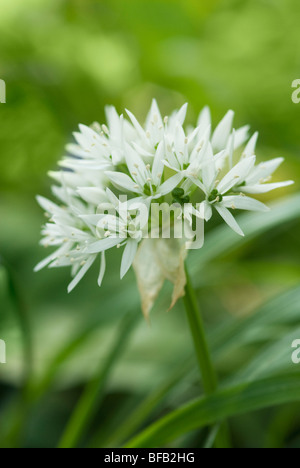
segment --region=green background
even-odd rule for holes
[[[188,101],[188,122],[193,122],[204,105],[210,105],[215,124],[230,107],[236,112],[235,127],[250,123],[252,131],[260,130],[257,158],[285,157],[286,161],[277,174],[278,180],[295,179],[296,185],[263,197],[266,202],[282,196],[286,202],[276,211],[274,224],[264,215],[243,218],[250,236],[242,241],[217,222],[209,225],[208,246],[190,260],[193,279],[211,336],[221,381],[227,384],[234,374],[251,381],[269,375],[300,371],[300,367],[291,364],[291,341],[300,336],[300,293],[297,288],[300,276],[300,200],[298,196],[300,168],[300,105],[292,103],[292,81],[300,77],[299,0],[211,0],[206,2],[197,0],[26,0],[4,0],[1,5],[0,26],[0,77],[7,83],[7,104],[0,104],[0,255],[3,260],[0,272],[0,336],[7,344],[7,365],[0,365],[0,442],[3,446],[52,447],[57,444],[85,383],[105,361],[129,327],[121,321],[129,313],[137,317],[133,332],[103,381],[102,397],[80,445],[116,446],[156,419],[200,394],[192,348],[182,305],[166,313],[171,288],[166,286],[153,313],[150,327],[142,320],[133,272],[122,283],[119,279],[119,255],[110,254],[107,274],[102,289],[97,288],[95,271],[91,271],[71,296],[66,291],[70,273],[64,270],[33,272],[34,265],[46,254],[38,244],[43,215],[35,200],[35,194],[51,195],[47,172],[54,169],[78,123],[104,122],[104,105],[114,104],[121,114],[127,107],[143,120],[152,98],[156,97],[164,115]],[[300,446],[300,404],[293,402],[240,416],[234,411],[230,420],[235,447]],[[207,435],[207,429],[174,437],[171,446],[201,446]],[[215,337],[237,320],[246,327],[241,334],[230,331],[230,340],[224,335],[222,343]],[[139,405],[163,388],[164,398],[159,394],[149,413],[138,412]],[[270,308],[270,318],[247,323],[248,317],[255,317],[263,304]],[[134,428],[123,436],[116,431],[131,421]],[[278,295],[284,298],[272,305]],[[30,382],[24,386],[24,375]]]

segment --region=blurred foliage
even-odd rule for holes
[[[181,305],[169,314],[165,313],[170,289],[166,286],[155,309],[150,328],[140,317],[129,343],[117,361],[110,358],[121,321],[130,312],[140,314],[139,300],[132,272],[121,284],[119,277],[119,257],[110,254],[108,272],[103,288],[99,291],[92,271],[73,294],[66,295],[69,271],[46,271],[34,276],[32,269],[44,253],[38,245],[42,215],[34,200],[35,193],[49,194],[48,170],[53,169],[77,125],[104,119],[104,105],[113,103],[121,113],[127,106],[143,119],[152,97],[156,97],[164,113],[188,101],[190,122],[205,104],[210,105],[216,122],[230,107],[236,111],[236,127],[249,122],[253,130],[260,130],[258,158],[285,156],[286,162],[278,172],[278,180],[294,178],[296,186],[271,196],[290,195],[299,190],[300,155],[299,127],[300,107],[291,102],[291,82],[299,76],[299,26],[300,4],[298,0],[234,0],[201,2],[193,0],[2,0],[0,20],[0,78],[7,82],[7,104],[0,106],[0,136],[1,158],[0,185],[0,255],[7,263],[0,268],[0,338],[7,342],[8,364],[1,365],[0,406],[0,446],[51,447],[57,444],[85,383],[103,363],[106,372],[100,401],[90,428],[80,443],[92,446],[115,446],[126,441],[142,428],[200,394],[190,339]],[[288,372],[300,372],[300,367],[291,366],[290,347],[292,339],[300,335],[300,292],[298,287],[300,275],[300,199],[294,195],[277,208],[271,216],[244,217],[247,240],[240,240],[225,227],[211,225],[205,250],[190,257],[190,266],[205,316],[225,393],[232,394],[240,401],[239,389],[249,381],[254,389],[263,387],[272,407],[239,405],[239,411],[222,409],[230,419],[235,447],[261,446],[300,447],[300,405],[292,390],[273,398],[267,393],[270,383],[264,384],[263,378],[274,378],[279,387],[293,381],[293,377],[283,377]],[[189,435],[184,435],[184,424],[173,435],[173,446],[201,446],[207,437],[206,428],[195,431],[193,425],[186,425]],[[28,384],[24,386],[24,355],[29,360],[29,347],[34,355]],[[246,411],[261,410],[244,416],[238,413]],[[16,287],[11,288],[11,273]]]

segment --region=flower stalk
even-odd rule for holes
[[[186,267],[186,274],[187,282],[185,291],[184,302],[186,312],[195,348],[195,351],[202,379],[204,391],[208,395],[210,395],[216,391],[218,385],[216,372],[215,372],[210,353],[205,333],[203,321],[198,309],[198,306],[195,292],[190,279],[189,274]]]
[[[196,295],[186,266],[185,269],[187,281],[185,291],[185,295],[183,299],[191,333],[193,339],[195,351],[200,372],[204,391],[206,395],[211,395],[216,392],[218,385],[217,375],[214,367],[205,333],[204,324],[198,307]],[[215,437],[215,445],[219,448],[230,448],[230,440],[229,431],[226,423],[221,424],[218,432]]]

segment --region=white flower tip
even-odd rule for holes
[[[188,106],[188,102],[187,102],[183,104],[182,109],[187,110]]]
[[[125,278],[126,272],[121,271],[120,275],[120,279],[123,280],[124,276]]]
[[[126,108],[125,110],[127,114],[130,118],[135,116],[133,114],[133,113]]]
[[[86,125],[80,123],[78,126],[81,132],[84,132],[85,129],[88,128]]]
[[[44,197],[43,197],[39,195],[38,195],[35,197],[39,205],[41,205],[43,200],[45,200]]]

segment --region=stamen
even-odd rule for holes
[[[108,127],[104,124],[103,123],[102,128],[105,134],[109,135],[109,131]]]

